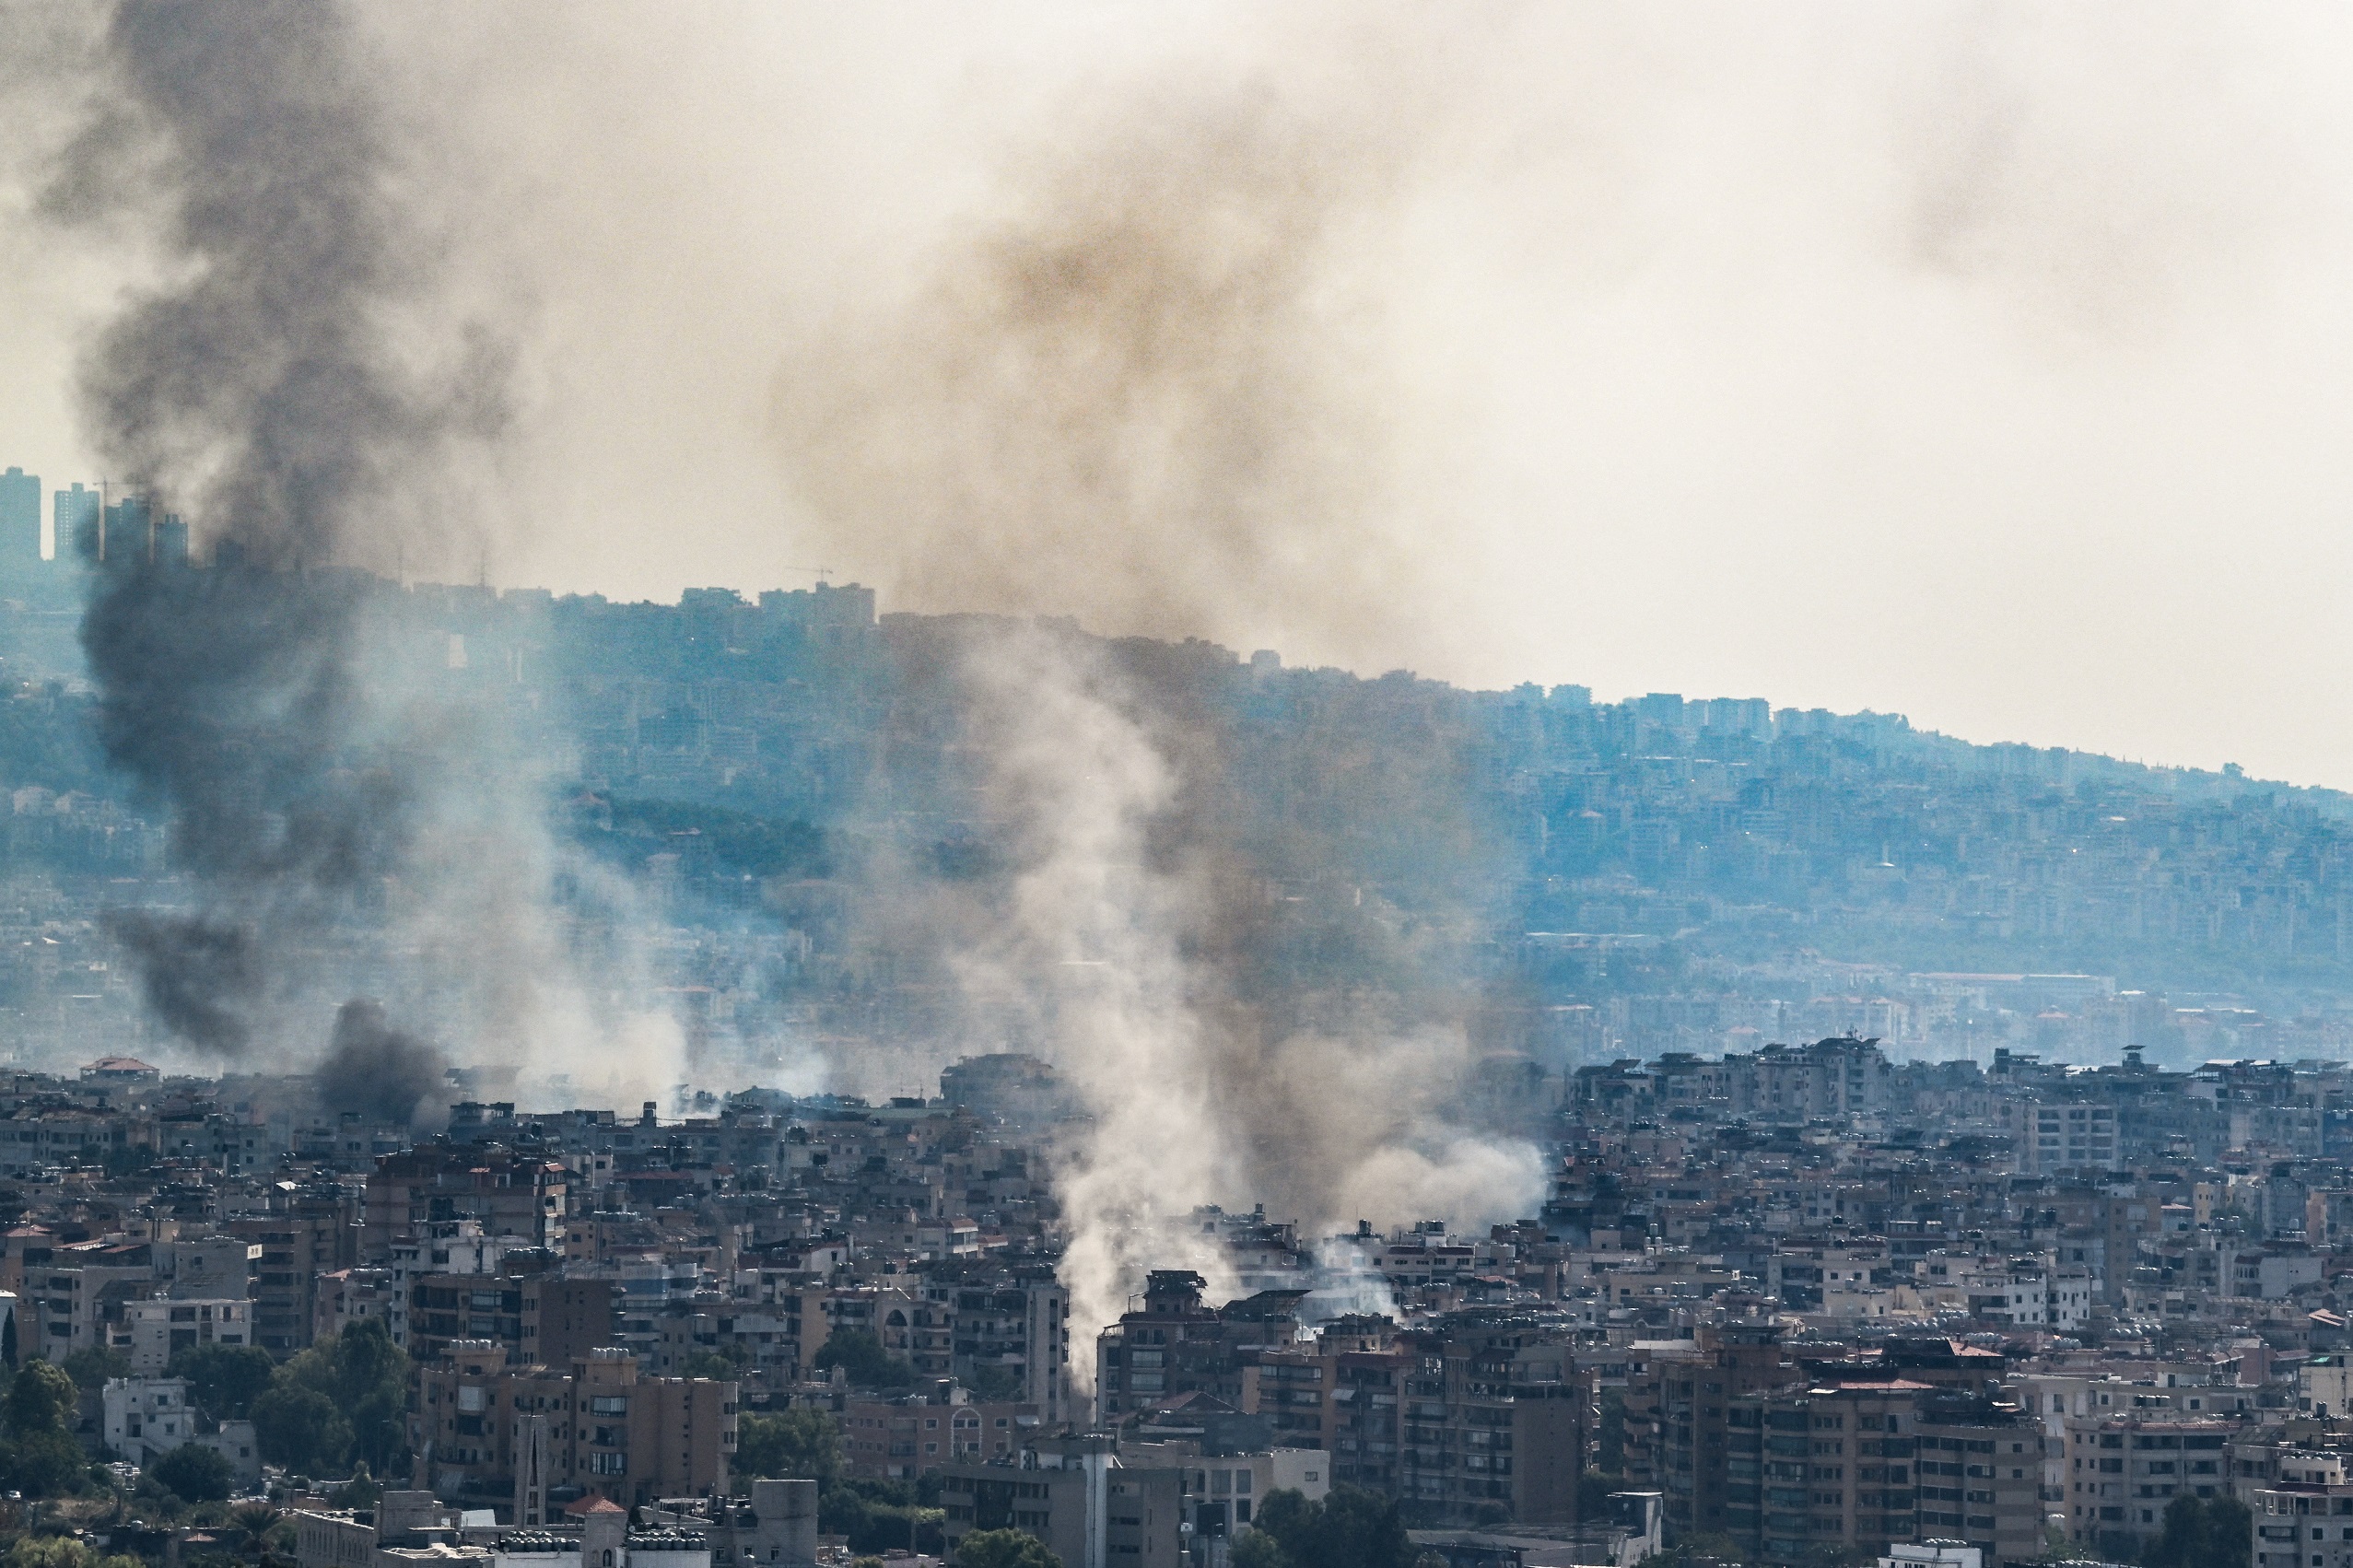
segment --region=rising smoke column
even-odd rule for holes
[[[1099,665],[1048,632],[1009,628],[971,648],[966,658],[975,737],[991,759],[990,785],[1007,807],[1002,827],[1019,860],[992,937],[951,960],[981,1026],[1046,1042],[1094,1118],[1090,1135],[1058,1183],[1071,1237],[1061,1273],[1081,1326],[1111,1322],[1150,1267],[1190,1267],[1230,1287],[1232,1268],[1185,1220],[1192,1205],[1225,1192],[1239,1153],[1219,1116],[1209,1031],[1191,1005],[1194,979],[1180,946],[1179,890],[1151,863],[1148,828],[1171,804],[1179,784],[1165,758],[1118,701],[1118,685]]]
[[[404,1127],[446,1109],[446,1059],[436,1047],[391,1025],[381,1005],[369,999],[353,999],[338,1010],[327,1053],[318,1067],[319,1090],[322,1102],[338,1111],[357,1111],[370,1121]]]
[[[505,744],[498,712],[433,684],[387,573],[450,561],[468,532],[462,474],[505,421],[507,356],[497,334],[451,319],[435,287],[437,248],[425,182],[396,156],[406,131],[379,97],[350,8],[311,0],[127,0],[112,9],[100,46],[92,119],[63,164],[49,200],[65,216],[126,216],[151,230],[164,282],[132,299],[86,355],[80,383],[87,424],[117,474],[189,513],[211,558],[200,570],[148,560],[143,539],[105,541],[82,626],[108,755],[171,810],[171,851],[193,886],[195,908],[121,915],[114,920],[158,1019],[203,1049],[317,1049],[320,1016],[354,990],[377,991],[471,1056],[512,1058],[559,1036],[578,1046],[601,1027],[573,985],[547,894],[558,858],[536,792],[544,770]],[[344,1010],[334,1036],[336,1078],[390,1107],[428,1073],[414,1040],[376,1012]]]
[[[1331,286],[1333,249],[1381,208],[1397,178],[1399,147],[1383,135],[1317,123],[1263,94],[1167,99],[1079,139],[1091,155],[1045,168],[1007,197],[1010,216],[963,238],[902,317],[842,328],[784,376],[780,424],[831,548],[868,564],[921,604],[1079,613],[1108,630],[1178,636],[1240,614],[1347,646],[1397,615],[1397,555],[1383,531],[1383,390]],[[976,1045],[1027,1041],[1058,1062],[1093,1119],[1059,1183],[1070,1235],[1064,1270],[1081,1328],[1110,1322],[1149,1266],[1190,1266],[1230,1286],[1231,1272],[1190,1210],[1258,1199],[1312,1226],[1445,1217],[1464,1223],[1526,1213],[1542,1189],[1533,1146],[1479,1128],[1463,1094],[1474,1062],[1461,978],[1410,931],[1382,942],[1325,842],[1236,806],[1254,788],[1218,705],[1200,699],[1199,671],[1165,673],[1042,626],[977,633],[962,667],[987,825],[1010,863],[994,911],[953,956]],[[1313,901],[1349,900],[1350,948],[1316,974],[1270,954],[1301,884]],[[1443,776],[1397,792],[1356,829],[1402,839],[1445,839],[1462,809]]]
[[[393,345],[392,312],[414,289],[425,259],[396,208],[381,112],[364,84],[345,10],[299,0],[118,6],[103,35],[101,110],[69,158],[50,201],[69,215],[124,207],[151,220],[175,281],[138,298],[105,330],[81,367],[85,421],[119,471],[196,514],[215,560],[205,571],[151,561],[146,539],[109,539],[96,560],[82,639],[100,690],[100,736],[111,758],[172,807],[173,848],[210,906],[191,917],[148,913],[117,921],[161,1019],[194,1043],[220,1052],[241,1048],[288,937],[332,919],[401,868],[416,832],[416,780],[397,749],[369,734],[355,669],[368,591],[359,579],[325,569],[397,555],[412,524],[392,503],[453,439],[483,433],[497,413],[496,384],[475,366],[452,380],[409,373]]]

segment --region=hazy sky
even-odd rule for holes
[[[1236,646],[1500,685],[1523,680],[1903,711],[1923,726],[2353,787],[2353,731],[2336,685],[2353,650],[2353,26],[2333,6],[378,6],[378,75],[409,125],[410,207],[436,233],[449,313],[492,321],[516,343],[518,417],[491,500],[455,478],[416,476],[486,516],[489,570],[501,581],[668,598],[685,584],[800,585],[816,566],[884,586],[886,608],[1066,611],[1102,629],[1194,630]],[[29,210],[74,79],[64,63],[9,83],[25,135],[0,208],[0,456],[57,483],[99,473],[75,429],[75,346],[153,263],[135,225],[61,232]]]

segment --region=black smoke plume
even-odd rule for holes
[[[318,1070],[317,1083],[322,1108],[330,1114],[358,1111],[368,1122],[406,1126],[445,1111],[448,1060],[434,1046],[391,1026],[381,1005],[368,999],[352,999],[339,1009],[328,1050]]]
[[[244,1012],[254,999],[259,980],[250,932],[242,926],[199,918],[174,918],[139,910],[115,910],[105,916],[107,931],[133,955],[141,971],[144,1000],[150,1012],[176,1034],[205,1049],[230,1057],[241,1053],[251,1037]]]
[[[404,208],[386,110],[374,94],[347,6],[313,0],[124,0],[103,34],[97,107],[47,194],[51,208],[69,216],[126,211],[154,227],[174,280],[134,300],[99,338],[81,367],[85,420],[120,474],[191,513],[211,565],[193,568],[155,559],[145,537],[107,538],[93,568],[82,639],[101,694],[100,726],[108,755],[171,808],[174,857],[198,882],[205,907],[195,915],[117,922],[161,1021],[201,1047],[233,1054],[252,1037],[254,1010],[281,990],[289,944],[329,928],[404,865],[416,833],[417,753],[369,708],[357,666],[369,579],[341,569],[425,558],[439,526],[414,493],[451,445],[488,432],[499,420],[502,357],[468,332],[450,370],[425,371],[403,314],[432,273],[429,245]]]

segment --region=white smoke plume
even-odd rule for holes
[[[965,661],[975,743],[988,758],[989,806],[1015,861],[991,933],[951,957],[977,1032],[1030,1041],[1058,1063],[1089,1119],[1057,1177],[1069,1237],[1063,1271],[1082,1330],[1115,1321],[1151,1268],[1191,1268],[1209,1279],[1212,1298],[1234,1294],[1235,1274],[1219,1236],[1193,1221],[1196,1208],[1266,1201],[1317,1230],[1368,1218],[1385,1225],[1435,1216],[1470,1223],[1524,1215],[1542,1194],[1542,1160],[1531,1143],[1469,1126],[1462,1107],[1470,1051],[1461,1024],[1402,1023],[1394,1004],[1343,1010],[1318,1027],[1293,1027],[1299,998],[1252,998],[1235,953],[1252,940],[1249,910],[1236,907],[1229,843],[1187,813],[1184,769],[1166,738],[1166,715],[1147,710],[1095,644],[1048,629],[1014,626],[977,641]],[[1359,977],[1373,989],[1408,992],[1424,979],[1411,969]]]
[[[989,784],[1001,796],[1022,855],[997,939],[952,961],[972,1006],[984,1017],[1018,1024],[1052,1050],[1093,1121],[1089,1134],[1059,1179],[1071,1236],[1062,1274],[1082,1328],[1113,1322],[1150,1267],[1194,1268],[1231,1293],[1231,1272],[1216,1243],[1185,1223],[1191,1207],[1223,1197],[1240,1165],[1231,1129],[1217,1116],[1212,1050],[1180,943],[1182,890],[1151,864],[1146,834],[1174,800],[1177,785],[1167,761],[1059,641],[1043,631],[1018,631],[974,649],[966,665],[979,731],[993,757]]]

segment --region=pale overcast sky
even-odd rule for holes
[[[2353,26],[2337,7],[2106,6],[1475,6],[484,5],[372,8],[383,82],[407,124],[416,219],[440,233],[448,316],[492,320],[515,342],[517,408],[495,501],[451,481],[451,505],[481,508],[500,581],[669,598],[684,585],[798,586],[816,566],[883,586],[885,607],[1070,612],[1098,629],[1188,633],[1375,672],[1398,664],[1480,685],[1533,681],[1902,711],[1922,726],[2353,787],[2353,722],[2338,687],[2353,651]],[[31,216],[38,152],[64,133],[74,73],[54,61],[9,82],[20,160],[0,205],[0,457],[58,483],[104,472],[75,431],[74,345],[152,265],[135,225],[63,233]]]

